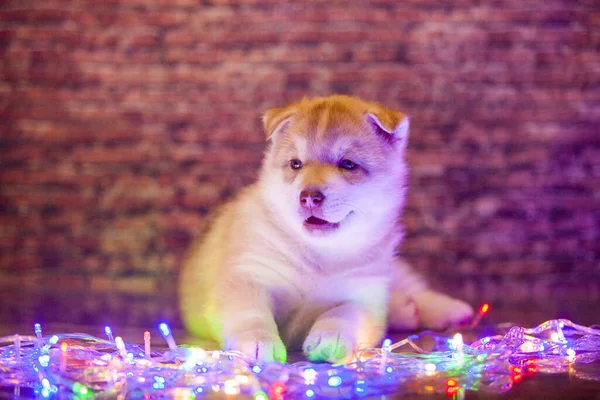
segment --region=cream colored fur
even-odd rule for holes
[[[188,330],[195,335],[216,339],[223,347],[239,350],[260,361],[286,360],[286,348],[301,348],[310,359],[336,362],[349,360],[359,346],[378,344],[387,328],[412,329],[422,326],[439,329],[471,318],[472,308],[465,303],[428,289],[424,280],[394,254],[403,234],[398,222],[405,197],[407,168],[403,155],[408,137],[408,118],[401,113],[347,96],[308,99],[269,111],[264,116],[265,130],[270,142],[258,181],[220,209],[206,234],[192,246],[184,263],[180,284],[180,306],[183,320]],[[306,188],[317,190],[326,197],[319,205],[302,206],[299,199]],[[311,215],[329,223],[317,227],[306,222]],[[340,160],[351,160],[358,166],[349,170],[341,167]],[[292,169],[290,159],[302,161],[302,168]]]

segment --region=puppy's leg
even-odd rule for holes
[[[222,341],[228,350],[237,350],[260,362],[265,362],[275,360],[285,362],[286,358],[286,349],[279,335],[276,323],[273,314],[269,295],[265,289],[253,282],[248,281],[235,277],[220,284],[217,294],[216,309],[221,326]]]
[[[418,328],[421,322],[419,316],[419,312],[417,304],[412,296],[415,292],[421,291],[426,288],[426,283],[424,279],[412,269],[412,267],[402,259],[401,258],[394,260],[391,277],[390,294],[388,305],[388,325],[391,330],[413,330]]]
[[[413,330],[418,328],[420,323],[419,314],[417,307],[417,304],[412,297],[406,295],[398,290],[395,290],[391,292],[388,308],[388,325],[391,330]]]
[[[453,325],[459,325],[468,323],[471,319],[473,315],[473,308],[465,302],[451,297],[433,290],[424,290],[411,295],[416,303],[420,319],[422,326],[431,329],[441,330]]]
[[[403,259],[396,259],[394,263],[392,278],[391,293],[388,312],[389,326],[394,329],[415,329],[420,326],[431,329],[443,329],[449,326],[467,322],[473,315],[473,308],[463,301],[448,296],[428,288],[426,281]]]
[[[319,317],[308,334],[303,346],[303,351],[311,361],[326,361],[334,363],[347,362],[351,360],[360,345],[372,345],[382,338],[384,331],[384,313],[373,313],[363,306],[355,303],[345,303],[327,311]],[[383,303],[382,310],[386,309]]]

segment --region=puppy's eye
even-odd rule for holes
[[[301,161],[297,159],[290,160],[290,166],[291,168],[296,170],[301,169],[303,165]]]
[[[339,167],[347,170],[352,170],[356,168],[357,166],[357,164],[352,161],[347,159],[340,160]]]

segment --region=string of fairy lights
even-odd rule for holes
[[[384,340],[382,347],[361,349],[351,363],[337,365],[302,362],[291,364],[275,362],[258,364],[237,351],[208,351],[198,347],[177,345],[167,323],[159,324],[159,331],[169,349],[161,351],[151,348],[151,334],[147,330],[143,335],[143,345],[125,343],[121,337],[114,336],[111,327],[105,327],[106,339],[83,334],[60,334],[43,336],[41,324],[34,324],[34,335],[11,335],[0,338],[0,394],[10,391],[15,395],[45,399],[62,398],[85,399],[95,396],[117,398],[191,398],[219,392],[224,395],[246,395],[258,400],[272,399],[321,398],[351,399],[390,393],[445,393],[452,398],[463,398],[466,391],[506,392],[523,379],[535,373],[568,372],[578,377],[600,381],[600,371],[595,373],[580,367],[600,359],[600,328],[577,325],[566,319],[547,321],[531,329],[518,326],[495,326],[493,335],[485,336],[467,345],[461,334],[447,335],[431,332],[422,332],[395,343],[388,339]],[[471,325],[476,325],[490,307],[484,304]],[[419,344],[426,340],[429,344],[427,351]]]

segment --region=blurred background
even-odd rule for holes
[[[519,312],[539,313],[539,321],[572,315],[585,306],[597,315],[600,293],[600,6],[596,0],[495,0],[317,1],[241,0],[4,0],[0,4],[0,322],[52,322],[148,326],[163,318],[177,325],[176,282],[182,256],[191,240],[202,230],[208,213],[256,177],[265,145],[260,118],[265,109],[307,96],[343,93],[377,101],[411,115],[412,128],[408,153],[411,188],[404,219],[408,235],[401,251],[410,263],[437,282],[439,288],[476,305],[485,300],[518,320]]]

